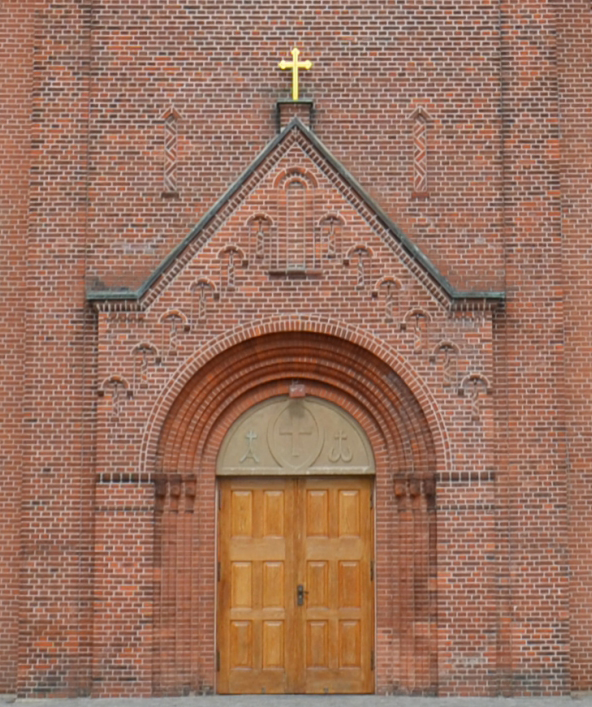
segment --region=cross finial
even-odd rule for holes
[[[292,69],[292,100],[297,101],[299,97],[299,69],[311,70],[312,66],[312,62],[308,60],[300,62],[298,59],[300,52],[295,46],[291,52],[293,59],[291,62],[282,59],[279,64],[279,68],[283,70],[288,69]]]

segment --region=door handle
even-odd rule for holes
[[[304,605],[304,598],[308,593],[309,592],[304,590],[304,585],[300,584],[298,585],[297,586],[297,605],[300,606]]]

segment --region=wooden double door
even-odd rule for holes
[[[302,477],[298,478],[234,478],[221,480],[219,491],[218,664],[218,693],[369,693],[374,691],[374,644],[373,479],[366,477]]]

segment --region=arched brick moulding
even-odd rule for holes
[[[287,394],[294,380],[304,385],[306,393],[337,404],[360,423],[372,444],[376,465],[376,625],[376,684],[378,692],[399,691],[432,692],[437,681],[435,607],[429,584],[435,577],[435,513],[431,500],[417,495],[416,488],[433,488],[434,474],[442,469],[444,444],[433,423],[438,418],[434,405],[425,410],[416,395],[386,359],[384,345],[350,332],[349,338],[337,337],[335,325],[328,333],[319,327],[285,326],[275,323],[230,337],[196,356],[189,366],[182,367],[160,404],[167,414],[153,416],[160,433],[149,471],[161,480],[185,478],[196,484],[195,503],[191,531],[183,520],[182,542],[192,545],[182,555],[193,554],[192,580],[177,588],[177,570],[178,562],[166,560],[171,547],[179,553],[178,514],[159,516],[156,527],[156,562],[157,566],[155,648],[155,692],[162,694],[180,689],[212,689],[215,685],[215,618],[216,584],[214,575],[216,535],[215,513],[216,457],[226,433],[239,416],[254,405],[275,396]],[[429,639],[423,638],[420,647],[408,639],[415,627],[432,621]],[[419,583],[423,609],[416,610],[415,586]],[[186,631],[188,606],[195,631]],[[411,492],[401,499],[401,482]],[[157,605],[168,597],[166,611]],[[418,388],[425,405],[428,395]],[[179,679],[166,670],[179,672]],[[409,376],[416,387],[419,379]],[[412,569],[404,567],[402,563],[412,563]],[[371,350],[378,347],[383,357]],[[363,339],[366,346],[361,346],[356,339]],[[390,363],[398,361],[392,354]]]
[[[188,388],[187,395],[180,395],[164,427],[157,459],[157,471],[167,473],[189,473],[198,466],[205,467],[214,462],[218,447],[229,427],[239,415],[255,403],[276,395],[287,394],[292,381],[297,380],[306,384],[307,392],[332,401],[344,408],[364,426],[373,442],[376,456],[383,449],[384,461],[394,473],[414,469],[419,473],[433,473],[435,464],[429,438],[422,436],[417,418],[422,415],[411,399],[403,400],[399,390],[392,389],[388,399],[370,378],[370,370],[365,370],[366,384],[362,389],[355,373],[350,358],[336,355],[333,361],[314,360],[313,355],[320,353],[320,346],[309,348],[301,341],[297,344],[300,353],[287,363],[283,351],[289,344],[282,338],[274,337],[254,352],[244,352],[242,347],[224,358],[225,365],[213,372],[206,365],[203,375],[205,380],[199,388],[199,395],[191,395],[198,386]],[[401,428],[413,430],[416,438],[414,459],[395,439],[400,439]],[[269,344],[278,350],[270,352]],[[238,372],[233,371],[235,366],[241,367]],[[260,360],[267,353],[267,361]]]
[[[140,452],[139,471],[149,474],[159,470],[157,460],[165,422],[170,416],[171,410],[196,373],[200,371],[212,360],[241,343],[251,342],[270,334],[296,332],[327,335],[338,347],[341,342],[348,342],[358,347],[361,359],[371,354],[398,377],[421,408],[430,432],[436,458],[434,471],[441,472],[450,468],[449,450],[443,420],[435,402],[428,389],[407,361],[382,341],[365,332],[361,332],[344,324],[317,318],[271,318],[243,327],[239,327],[210,343],[181,364],[155,403],[145,429]]]

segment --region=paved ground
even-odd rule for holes
[[[0,695],[0,705],[11,704],[17,707],[514,707],[592,707],[592,695],[556,698],[438,698],[359,696],[262,696],[256,695],[242,696],[124,699],[97,699],[83,698],[67,700],[57,699],[14,699],[13,697]]]

